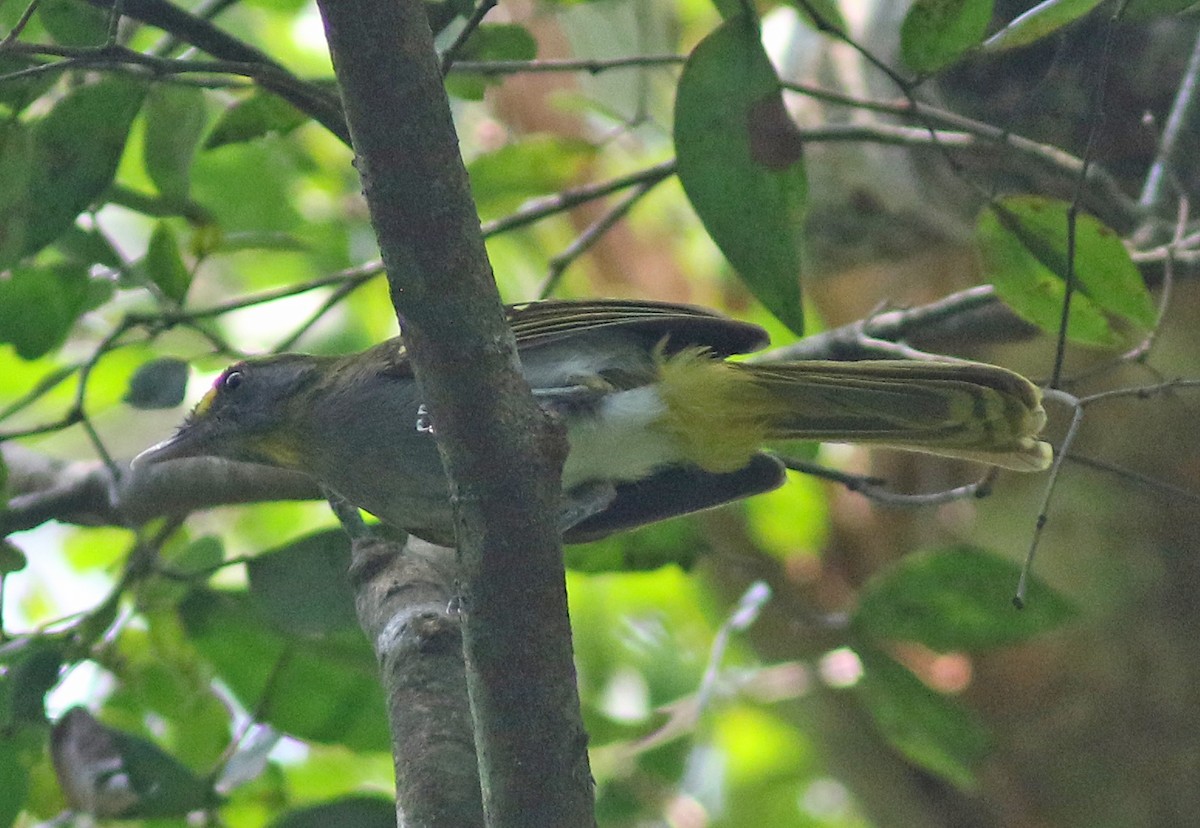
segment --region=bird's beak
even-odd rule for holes
[[[202,432],[206,430],[191,426],[183,426],[171,437],[143,451],[131,460],[131,468],[135,469],[169,460],[205,456],[210,454],[207,437]]]

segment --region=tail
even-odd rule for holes
[[[763,419],[766,439],[794,439],[863,443],[973,460],[1020,471],[1039,471],[1048,468],[1054,455],[1049,444],[1037,438],[1046,420],[1039,389],[1026,379],[1006,369],[981,363],[888,360],[851,362],[814,361],[772,364],[724,363],[752,380],[740,386],[755,389],[752,406]]]

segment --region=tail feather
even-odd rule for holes
[[[737,371],[749,373],[759,397],[754,406],[765,419],[767,439],[796,439],[867,443],[974,460],[1023,471],[1043,470],[1051,464],[1051,446],[1036,438],[1046,420],[1039,389],[1020,375],[999,367],[977,363],[898,361],[829,362],[821,361],[768,364],[731,364]]]

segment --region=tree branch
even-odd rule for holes
[[[425,12],[418,0],[320,0],[322,14],[365,193],[418,384],[433,421],[456,507],[457,535],[464,573],[465,647],[484,808],[490,826],[593,825],[593,795],[575,679],[558,524],[559,473],[566,448],[562,433],[539,410],[519,373],[514,341],[507,327],[482,240]]]
[[[454,591],[461,576],[455,551],[410,538],[406,546],[376,537],[365,536],[353,538],[351,576],[359,622],[375,650],[388,703],[396,777],[399,824],[436,828],[471,828],[484,825],[476,755],[463,656],[461,617],[455,610]]]
[[[349,137],[344,118],[336,104],[323,90],[301,81],[265,53],[228,34],[207,20],[162,0],[86,0],[92,5],[110,12],[115,6],[120,14],[153,26],[217,58],[262,67],[254,76],[263,87],[275,93],[314,118],[347,144]],[[152,56],[141,55],[148,61]]]

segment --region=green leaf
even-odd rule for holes
[[[459,52],[458,59],[474,61],[505,60],[533,60],[537,54],[537,41],[529,31],[521,24],[484,24],[476,28]]]
[[[120,255],[106,236],[97,229],[85,229],[73,224],[55,241],[55,248],[67,258],[79,263],[98,264],[118,271],[125,265]],[[108,299],[107,295],[99,304]]]
[[[0,83],[0,106],[7,107],[13,115],[20,113],[30,104],[53,86],[58,76],[52,71],[19,78],[10,78]],[[44,60],[30,56],[5,53],[0,53],[0,75],[8,75],[45,64]]]
[[[837,0],[806,0],[802,2],[798,0],[792,0],[792,4],[803,19],[812,26],[819,29],[821,25],[830,26],[840,31],[847,31],[847,25],[843,16]]]
[[[910,760],[965,790],[974,790],[978,785],[975,769],[986,756],[990,747],[990,736],[981,722],[969,711],[949,698],[935,692],[925,685],[907,669],[883,653],[864,647],[857,652],[863,665],[863,675],[855,686],[855,691],[888,742]]]
[[[472,0],[424,0],[423,4],[427,20],[434,35],[438,35],[445,29],[458,17],[465,17],[470,14],[473,9]]]
[[[151,410],[171,408],[178,406],[183,402],[190,371],[188,363],[176,358],[165,357],[148,361],[140,366],[130,380],[128,390],[123,400],[132,407],[144,410]]]
[[[151,89],[146,102],[146,132],[142,158],[148,175],[164,198],[182,200],[187,198],[190,186],[189,175],[193,158],[207,122],[207,113],[203,91],[195,88],[165,85],[157,85]]]
[[[163,220],[156,224],[149,241],[147,252],[142,264],[146,277],[161,290],[166,297],[177,303],[183,303],[191,283],[192,276],[183,260],[176,237],[168,224]]]
[[[0,272],[15,263],[25,250],[28,213],[33,195],[30,186],[30,173],[34,154],[32,133],[27,126],[13,117],[0,124]]]
[[[1000,200],[982,212],[976,224],[987,279],[992,281],[1001,297],[1019,315],[1050,333],[1058,333],[1067,271],[1067,203],[1038,196],[1013,196]],[[1137,269],[1115,232],[1090,215],[1078,214],[1076,226],[1075,265],[1076,290],[1073,295],[1068,337],[1077,342],[1113,347],[1122,341],[1105,316],[1104,311],[1146,329],[1154,324],[1156,316],[1155,305]]]
[[[173,572],[188,575],[210,573],[224,561],[224,546],[220,538],[212,535],[199,538],[176,551],[164,549],[164,562]]]
[[[485,24],[478,27],[472,34],[457,55],[457,60],[470,62],[533,60],[537,54],[537,42],[525,27],[517,24]],[[487,86],[497,85],[503,81],[504,75],[492,76],[475,73],[454,72],[446,77],[446,90],[452,96],[468,100],[481,100]]]
[[[19,548],[6,539],[0,539],[0,576],[19,571],[25,568],[27,564],[27,558]],[[3,479],[3,469],[0,469],[0,495],[4,492]]]
[[[1020,566],[985,550],[966,545],[910,554],[873,577],[863,589],[852,620],[857,631],[876,640],[916,641],[938,651],[963,650],[972,651],[1017,643],[1070,621],[1077,613],[1071,603],[1036,578],[1031,581],[1025,610],[1014,609],[1012,599],[1020,573]]]
[[[246,142],[274,133],[285,135],[308,121],[308,116],[282,98],[268,92],[259,91],[235,103],[222,114],[205,141],[204,148],[209,150],[230,144]]]
[[[28,204],[27,227],[23,251],[27,254],[38,251],[72,226],[77,216],[100,197],[112,182],[133,120],[141,106],[145,87],[139,82],[115,74],[92,84],[77,87],[57,102],[51,111],[32,125],[34,150],[30,172],[31,199]]]
[[[932,73],[952,64],[980,43],[990,21],[993,9],[993,0],[916,0],[910,8],[901,26],[901,54],[905,63],[916,72],[924,74]]]
[[[64,299],[44,270],[23,267],[14,269],[7,274],[0,273],[0,343],[11,343],[19,357],[28,360],[33,360],[51,351],[64,341],[70,326],[70,321]]]
[[[262,712],[264,719],[275,728],[302,739],[346,746],[354,750],[388,750],[390,741],[375,656],[359,629],[346,630],[317,641],[290,636],[268,624],[267,612],[247,593],[196,589],[181,603],[180,612],[190,639],[245,708]]]
[[[33,638],[16,647],[3,660],[7,668],[0,676],[0,732],[11,730],[18,725],[41,724],[45,722],[44,699],[47,692],[57,684],[62,663],[62,651],[57,643],[41,638]]]
[[[686,571],[691,569],[695,562],[711,550],[710,544],[694,520],[680,519],[659,522],[640,527],[633,531],[616,533],[598,541],[564,546],[565,565],[572,571],[597,573],[602,572],[646,571],[674,565]]]
[[[1097,6],[1103,0],[1046,0],[1023,13],[989,38],[983,44],[983,50],[987,52],[998,52],[1026,45],[1045,37],[1050,34],[1084,16]]]
[[[347,828],[396,828],[396,804],[393,800],[376,796],[349,796],[334,801],[289,812],[272,824],[271,828],[325,828],[329,826],[343,826]]]
[[[1178,14],[1192,9],[1200,5],[1200,0],[1130,0],[1125,9],[1123,20],[1130,21],[1138,21]]]
[[[729,20],[705,38],[690,55],[678,83],[674,127],[679,179],[695,211],[711,237],[753,293],[774,314],[798,334],[803,330],[800,284],[803,227],[807,188],[800,138],[783,105],[778,78],[762,46],[757,23],[744,15]]]
[[[561,190],[577,179],[596,154],[595,148],[586,141],[534,135],[482,155],[472,161],[468,168],[472,190],[483,218],[504,214],[531,197]]]
[[[338,631],[358,629],[354,603],[354,594],[347,577],[350,561],[350,543],[344,531],[337,529],[311,535],[274,551],[262,554],[247,563],[250,593],[275,626],[291,635],[302,637],[318,637]]]
[[[109,13],[94,6],[74,0],[41,0],[37,10],[39,18],[46,30],[57,43],[65,46],[86,47],[103,46],[109,39]]]
[[[16,739],[0,738],[0,828],[8,828],[13,825],[25,805],[30,786],[30,773],[22,760],[21,751]]]
[[[84,308],[90,294],[86,268],[69,262],[43,267],[15,267],[7,274],[0,274],[0,343],[11,343],[20,357],[27,360],[35,359],[58,347],[65,339],[75,318]]]
[[[291,233],[267,231],[247,231],[243,232],[222,234],[209,248],[207,252],[218,251],[228,253],[249,250],[267,250],[297,252],[311,252],[311,246]]]
[[[171,744],[174,755],[190,767],[208,769],[224,755],[228,748],[232,724],[227,695],[213,685],[213,676],[185,635],[175,610],[178,602],[187,592],[186,586],[176,580],[170,586],[152,578],[139,586],[135,600],[146,623],[146,628],[122,627],[116,637],[107,639],[105,664],[118,683],[105,701],[104,711],[112,724],[129,725],[137,732],[146,735],[147,713],[154,714],[153,737]],[[173,587],[177,593],[160,602],[152,592]]]
[[[1156,321],[1156,306],[1139,272],[1117,233],[1089,214],[1076,214],[1075,238],[1075,276],[1079,287],[1100,309],[1144,328],[1150,328]],[[1068,220],[1069,206],[1067,202],[1034,195],[1017,195],[1002,199],[991,205],[1003,226],[1019,238],[1023,245],[1044,265],[1065,280],[1068,270]]]
[[[1076,216],[1075,243],[1075,276],[1078,286],[1099,309],[1144,329],[1152,328],[1157,319],[1156,305],[1139,271],[1118,234],[1090,214],[1081,213]],[[1022,242],[1063,279],[1067,274],[1067,203],[1037,196],[1014,196],[1001,200],[1000,207],[1016,218]]]

